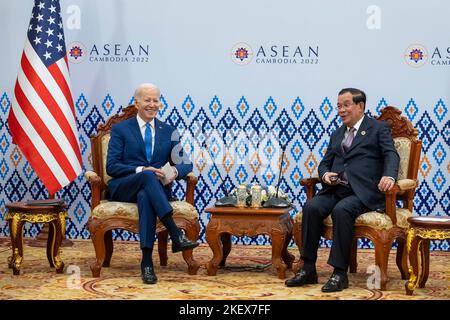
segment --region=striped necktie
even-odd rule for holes
[[[354,138],[354,132],[357,130],[353,127],[351,128],[350,128],[346,138],[342,141],[342,147],[344,152],[346,153],[351,146],[352,142]],[[344,171],[340,177],[341,183],[346,185],[348,184],[348,180],[346,172]]]
[[[351,146],[352,142],[354,138],[354,132],[357,130],[353,127],[351,128],[350,128],[346,138],[344,139],[342,143],[342,147],[344,151],[345,152],[349,151],[348,150]]]

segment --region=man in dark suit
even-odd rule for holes
[[[359,89],[347,88],[339,91],[337,109],[343,123],[331,136],[326,153],[318,168],[319,176],[322,180],[323,188],[317,195],[306,203],[303,209],[302,224],[302,239],[301,258],[304,263],[303,267],[293,278],[286,280],[286,285],[290,287],[317,283],[316,262],[319,243],[324,219],[331,213],[333,224],[333,240],[328,262],[334,269],[333,273],[327,282],[322,288],[322,292],[331,292],[340,291],[348,287],[347,273],[355,220],[360,215],[371,210],[385,210],[385,198],[383,192],[390,190],[394,185],[398,173],[399,157],[394,145],[390,130],[386,123],[371,118],[364,114],[366,99],[365,93]]]
[[[180,229],[176,226],[172,217],[173,210],[169,202],[172,191],[161,182],[167,184],[178,178],[182,178],[192,171],[193,166],[180,147],[179,135],[175,128],[160,121],[155,118],[161,106],[159,88],[152,84],[142,84],[136,89],[134,97],[137,110],[137,116],[113,125],[109,142],[106,171],[112,178],[108,184],[111,200],[127,202],[137,202],[139,215],[139,226],[140,244],[142,251],[141,269],[143,282],[149,284],[156,283],[157,279],[153,269],[152,254],[155,237],[157,216],[166,228],[172,240],[172,251],[177,252],[195,248],[199,243],[187,239]],[[171,163],[167,170],[161,169],[167,162]]]

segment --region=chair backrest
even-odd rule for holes
[[[129,105],[128,107],[124,108],[120,114],[115,115],[108,119],[105,124],[100,124],[97,130],[97,134],[90,137],[92,154],[93,169],[101,178],[104,184],[101,189],[106,189],[108,181],[112,178],[106,173],[106,165],[108,146],[109,141],[110,137],[110,133],[112,125],[118,122],[125,120],[134,116],[137,114],[137,110],[134,105]]]
[[[398,180],[407,179],[417,180],[419,168],[422,145],[422,141],[418,139],[418,130],[414,128],[411,122],[405,116],[401,116],[401,111],[393,106],[388,106],[381,109],[380,116],[376,117],[379,120],[385,121],[390,124],[391,131],[395,146],[400,157],[400,163],[399,167]],[[414,189],[409,192],[407,192],[400,197],[404,200],[411,201],[414,196]],[[411,203],[406,206],[410,207]]]

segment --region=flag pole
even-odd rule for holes
[[[59,0],[35,0],[26,37],[18,75],[14,89],[14,99],[8,114],[8,123],[13,143],[17,144],[19,148],[37,175],[49,192],[49,199],[53,199],[56,192],[68,184],[82,173],[82,160],[73,100],[72,96],[63,25]],[[33,243],[43,247],[42,240],[47,240],[49,232],[49,227],[45,225]],[[63,234],[63,246],[69,243]]]

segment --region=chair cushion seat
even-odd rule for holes
[[[110,218],[119,218],[138,219],[138,208],[136,203],[121,202],[113,201],[102,200],[99,205],[97,205],[91,213],[92,217],[103,219]],[[189,220],[193,220],[198,218],[198,213],[194,206],[189,203],[185,201],[171,201],[170,203],[173,209],[173,218],[177,217],[184,218]]]
[[[357,218],[355,222],[355,226],[366,226],[371,227],[378,230],[385,229],[389,229],[393,227],[392,221],[388,215],[383,213],[379,213],[375,211],[371,211],[361,215]],[[408,216],[409,217],[413,215],[408,209],[398,208],[396,209],[397,221],[397,226],[404,228],[408,228],[409,224],[407,221]],[[323,221],[326,226],[332,226],[332,221],[331,214]],[[294,217],[294,221],[301,223],[302,216],[302,212],[300,212]]]

